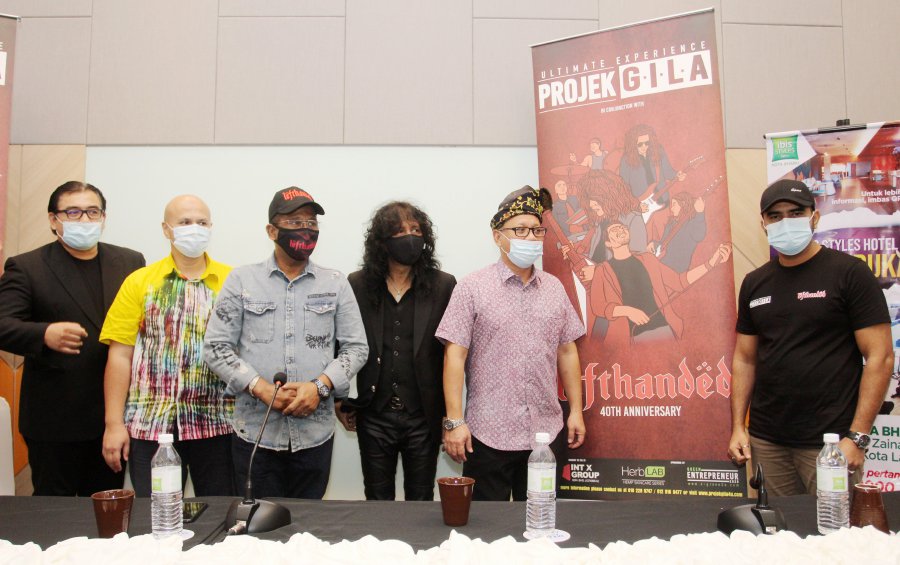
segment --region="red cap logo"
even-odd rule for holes
[[[292,188],[281,192],[282,196],[285,201],[289,201],[295,198],[301,197],[313,201],[313,199],[311,195],[305,191],[296,188]]]

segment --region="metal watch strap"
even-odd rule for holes
[[[852,441],[858,448],[863,450],[867,450],[871,440],[869,435],[859,432],[854,431],[850,431],[846,437]]]
[[[452,419],[446,418],[443,423],[444,430],[451,431],[465,424],[465,419]]]
[[[324,382],[317,378],[312,381],[316,386],[318,391],[319,398],[323,399],[327,399],[331,394],[331,390]]]

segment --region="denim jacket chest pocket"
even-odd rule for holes
[[[275,303],[270,301],[261,301],[244,299],[243,303],[244,313],[244,330],[249,336],[251,342],[256,343],[268,343],[272,341],[274,337],[274,327],[276,307]]]
[[[333,346],[334,330],[334,320],[336,309],[336,302],[328,300],[310,300],[305,303],[304,308],[305,337],[306,345],[311,349],[325,349]]]

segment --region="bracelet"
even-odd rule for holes
[[[248,387],[248,392],[254,399],[258,398],[253,393],[254,388],[260,379],[260,375],[259,377],[258,375],[252,379]]]

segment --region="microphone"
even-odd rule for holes
[[[282,527],[291,523],[291,516],[289,510],[283,506],[266,500],[255,500],[252,493],[252,468],[254,459],[279,390],[288,381],[285,372],[277,372],[273,378],[275,388],[257,437],[248,464],[244,498],[240,500],[235,500],[231,505],[226,516],[225,524],[230,526],[225,535],[239,535],[247,533],[263,533]]]
[[[762,465],[757,463],[755,475],[750,479],[749,483],[752,488],[757,489],[757,503],[744,505],[725,510],[719,514],[717,524],[719,530],[728,534],[738,529],[749,531],[755,534],[772,534],[787,529],[787,523],[781,510],[777,508],[770,507],[768,503],[768,497]]]

